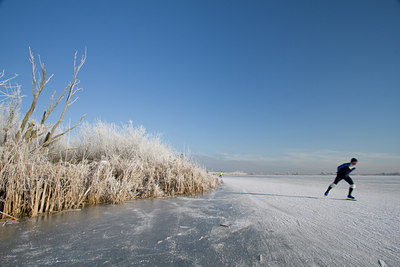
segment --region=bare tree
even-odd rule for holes
[[[0,73],[0,88],[0,110],[1,114],[0,115],[5,117],[1,118],[2,130],[1,134],[2,136],[2,140],[0,140],[0,144],[4,144],[7,140],[10,134],[10,130],[15,126],[17,119],[18,108],[19,108],[21,102],[20,87],[19,85],[12,85],[11,81],[19,75],[15,74],[12,78],[4,79],[4,75],[5,77],[4,70]]]
[[[18,131],[15,137],[16,141],[20,140],[21,137],[30,142],[39,137],[46,135],[40,145],[40,146],[45,147],[49,145],[65,134],[78,126],[86,115],[86,114],[81,117],[77,124],[58,134],[55,133],[61,123],[69,106],[73,104],[78,98],[73,96],[82,89],[77,87],[79,83],[77,76],[80,70],[84,64],[86,59],[86,49],[84,54],[81,58],[80,62],[77,66],[77,52],[75,52],[74,59],[74,69],[72,82],[67,85],[57,99],[55,99],[56,91],[52,95],[49,106],[44,112],[39,125],[35,124],[31,117],[36,107],[37,101],[43,90],[53,76],[46,77],[47,73],[43,63],[40,62],[40,66],[42,75],[39,77],[40,81],[38,85],[36,78],[36,66],[32,52],[29,46],[29,54],[32,67],[32,89],[33,99],[30,108],[25,115],[22,121]],[[49,117],[59,105],[66,95],[66,97],[62,111],[56,123],[54,124],[47,125],[46,122]]]

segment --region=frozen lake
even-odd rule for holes
[[[249,177],[224,177],[224,184],[213,193],[193,198],[187,197],[138,200],[119,205],[101,205],[34,219],[27,219],[18,224],[0,227],[0,266],[29,265],[115,265],[164,266],[168,265],[191,266],[327,266],[377,266],[381,265],[400,266],[400,177],[380,176],[352,176],[358,187],[354,193],[358,201],[345,200],[348,186],[343,180],[331,193],[326,200],[322,195],[334,177],[330,176],[253,176]]]

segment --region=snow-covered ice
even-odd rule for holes
[[[358,186],[354,193],[358,201],[345,200],[348,186],[343,180],[326,199],[322,194],[335,177],[327,176],[253,176],[249,177],[225,177],[223,185],[213,193],[198,197],[186,197],[138,200],[120,205],[103,205],[85,208],[79,211],[26,220],[18,224],[0,227],[0,265],[42,265],[46,264],[75,265],[87,264],[128,265],[235,266],[400,266],[400,177],[380,176],[352,176]]]
[[[349,185],[343,181],[335,188],[331,192],[327,199],[321,195],[334,177],[324,176],[295,176],[283,177],[240,178],[229,178],[225,179],[230,192],[239,194],[243,204],[241,208],[246,215],[245,223],[251,222],[251,226],[263,236],[262,241],[268,243],[268,236],[265,230],[271,230],[278,238],[276,246],[286,245],[286,249],[276,252],[270,242],[267,249],[263,255],[266,260],[275,261],[292,265],[329,265],[378,266],[378,261],[385,262],[390,266],[400,266],[400,177],[352,176],[358,186],[354,193],[358,201],[349,201],[345,199]],[[274,258],[274,252],[280,256]],[[240,223],[239,220],[232,223]]]

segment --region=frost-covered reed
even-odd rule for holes
[[[192,195],[207,192],[218,185],[217,178],[184,156],[175,153],[156,138],[146,135],[143,128],[134,128],[130,125],[121,127],[100,122],[92,125],[86,124],[78,135],[81,139],[72,143],[77,147],[68,149],[65,144],[60,141],[48,149],[32,152],[30,147],[23,140],[17,143],[10,141],[0,147],[1,202],[0,211],[15,217],[27,216],[36,216],[42,213],[58,211],[80,207],[86,204],[111,203],[118,203],[137,198],[158,197],[180,195]]]
[[[184,155],[176,152],[161,142],[160,138],[147,134],[143,127],[134,127],[131,123],[121,126],[99,122],[93,124],[85,123],[74,133],[72,140],[65,135],[70,129],[65,130],[55,129],[52,133],[51,139],[44,133],[52,130],[55,125],[37,124],[28,116],[24,130],[20,126],[23,121],[18,116],[20,96],[19,91],[13,90],[12,95],[4,88],[8,83],[0,80],[3,96],[0,106],[0,214],[3,218],[8,217],[36,216],[42,214],[77,208],[87,205],[102,203],[117,203],[138,198],[201,194],[215,188],[220,180]]]

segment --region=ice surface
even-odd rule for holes
[[[2,266],[23,265],[72,265],[90,264],[155,266],[153,265],[208,266],[356,266],[400,266],[400,177],[378,176],[352,176],[358,186],[354,193],[358,201],[345,201],[348,186],[344,181],[332,190],[328,198],[321,196],[334,177],[326,176],[262,176],[257,177],[227,177],[223,179],[225,183],[215,192],[199,197],[190,197],[138,200],[120,205],[103,205],[86,208],[79,211],[26,220],[18,224],[0,227],[0,261]]]

